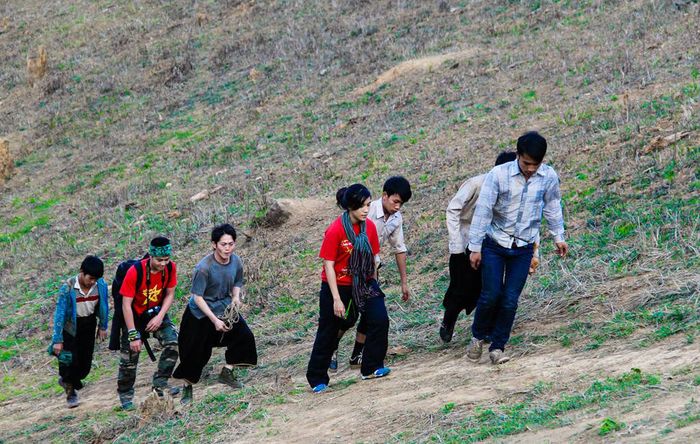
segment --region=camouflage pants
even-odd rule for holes
[[[149,334],[158,340],[162,348],[156,371],[153,376],[153,387],[163,388],[167,387],[167,381],[171,376],[178,357],[178,340],[177,333],[173,324],[166,314],[160,329]],[[118,386],[117,390],[122,405],[133,400],[137,367],[139,358],[139,354],[130,350],[126,329],[122,334],[118,378],[117,382]]]

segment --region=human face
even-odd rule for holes
[[[170,261],[170,256],[164,256],[162,257],[150,257],[150,268],[152,273],[161,273]]]
[[[403,202],[399,194],[394,194],[390,196],[385,192],[383,192],[382,199],[382,205],[385,213],[389,215],[393,215],[401,209]]]
[[[536,162],[533,158],[526,154],[518,154],[517,156],[518,164],[519,168],[526,180],[530,178],[534,174],[535,174],[542,162]]]
[[[363,203],[361,207],[355,210],[349,210],[349,213],[352,223],[356,223],[360,222],[365,221],[369,213],[370,204],[372,199],[368,197]]]
[[[80,272],[78,277],[79,283],[83,288],[92,288],[95,284],[97,280],[98,279],[93,276],[82,272]]]
[[[225,233],[217,242],[212,242],[215,258],[218,262],[223,263],[228,263],[235,247],[235,242],[232,236]]]

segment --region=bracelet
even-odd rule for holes
[[[142,339],[141,338],[140,333],[135,329],[132,329],[128,330],[128,340],[131,342]]]

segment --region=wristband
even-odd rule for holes
[[[142,339],[141,338],[140,333],[135,329],[132,329],[128,330],[128,340],[131,342]]]

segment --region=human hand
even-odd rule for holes
[[[107,337],[108,336],[107,331],[106,329],[98,329],[98,331],[96,337],[98,339],[101,341],[104,341]]]
[[[57,356],[60,354],[63,349],[63,343],[55,343],[57,344],[53,344],[53,353]]]
[[[410,292],[409,288],[407,284],[402,284],[402,301],[406,302],[409,300],[410,296]]]
[[[530,268],[529,269],[529,273],[530,275],[534,274],[539,266],[540,262],[539,258],[535,257],[534,256],[531,260]]]
[[[136,340],[130,342],[130,350],[133,352],[138,353],[141,351],[142,343],[140,339],[136,339]]]
[[[481,252],[471,252],[470,255],[469,260],[470,258],[470,263],[473,269],[477,271],[480,266],[482,257]]]
[[[164,316],[163,312],[161,311],[154,317],[150,320],[146,326],[145,330],[148,332],[152,332],[157,331],[160,327],[162,323]]]
[[[557,253],[560,257],[565,257],[568,252],[568,246],[566,242],[562,241],[563,242],[555,242]]]
[[[216,318],[213,322],[215,327],[215,330],[221,332],[226,332],[230,330],[226,325],[225,322],[220,319]]]
[[[335,316],[339,317],[340,318],[344,318],[345,316],[345,307],[341,299],[339,297],[338,299],[334,299],[333,306]]]
[[[243,305],[242,300],[241,302],[240,296],[236,296],[232,298],[232,302],[237,310],[240,310]]]

